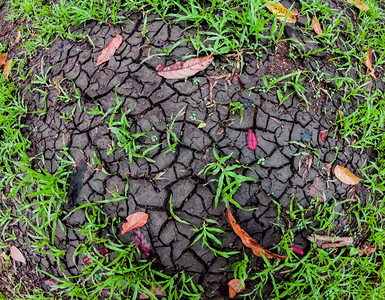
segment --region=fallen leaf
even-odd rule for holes
[[[313,29],[317,35],[323,34],[323,29],[322,31],[321,25],[316,16],[313,16],[311,22],[313,25]]]
[[[357,185],[359,182],[360,178],[351,173],[348,169],[341,166],[337,165],[334,170],[334,173],[338,180],[339,180],[343,183],[350,185]]]
[[[360,251],[358,254],[360,256],[364,255],[368,255],[374,252],[375,251],[375,247],[374,245],[370,245],[364,244],[364,246]]]
[[[0,66],[2,66],[6,60],[7,56],[7,53],[0,53]]]
[[[112,40],[108,46],[103,49],[97,60],[95,67],[106,62],[113,56],[115,52],[120,46],[122,42],[122,38],[118,33]]]
[[[191,58],[184,61],[179,61],[173,64],[166,66],[162,65],[158,65],[156,69],[157,73],[161,76],[167,79],[181,79],[192,76],[201,71],[205,69],[211,64],[215,57],[211,54],[211,55],[203,57]]]
[[[18,43],[19,43],[21,37],[21,33],[18,29],[16,37],[14,44],[14,45]]]
[[[15,260],[23,263],[26,264],[26,260],[24,256],[20,250],[16,247],[15,246],[11,246],[10,251],[10,256]]]
[[[278,3],[271,3],[273,4],[269,4],[266,8],[273,14],[279,16],[276,18],[282,22],[283,22],[287,14],[289,13],[288,17],[286,21],[288,23],[295,23],[296,21],[296,15],[291,11],[289,12],[289,10],[282,5]],[[265,2],[270,3],[270,1],[266,0],[265,1]]]
[[[245,289],[245,285],[244,283],[242,284],[240,279],[233,279],[228,282],[229,290],[229,298],[232,299],[236,296],[236,294],[241,292]]]
[[[140,292],[138,300],[139,299],[147,299],[154,298],[150,296],[163,297],[167,297],[167,295],[166,291],[162,290],[163,286],[156,286],[153,290],[149,288],[147,288],[147,292]]]
[[[228,206],[227,210],[228,212],[228,218],[233,229],[237,236],[241,238],[242,242],[246,247],[250,248],[255,255],[259,257],[263,255],[268,259],[284,259],[287,257],[285,256],[278,255],[268,250],[267,250],[261,246],[244,231],[234,218]]]
[[[323,193],[325,188],[324,187],[324,183],[320,177],[321,176],[317,176],[314,180],[311,186],[307,189],[306,194],[311,197],[314,198],[318,195],[318,198],[322,203],[323,199]]]
[[[122,225],[122,230],[121,235],[122,235],[136,228],[138,228],[144,226],[147,222],[149,215],[146,213],[142,212],[138,212],[130,215],[126,218],[127,222]]]
[[[360,9],[360,10],[364,10],[365,11],[369,10],[369,6],[364,2],[360,0],[348,0],[346,1],[352,4],[356,7]]]
[[[137,228],[133,229],[133,241],[140,251],[149,261],[153,261],[154,264],[159,263],[160,258],[159,257],[151,245],[144,236],[142,231],[141,228]]]
[[[250,129],[248,129],[248,132],[246,134],[246,141],[247,145],[250,150],[255,150],[257,148],[258,144],[258,140],[256,134]]]
[[[7,80],[8,77],[10,72],[12,61],[13,63],[13,59],[9,59],[11,60],[6,61],[4,66],[3,75]]]
[[[366,59],[364,63],[365,66],[370,70],[370,74],[373,78],[377,79],[377,77],[375,75],[375,70],[372,64],[372,59],[371,61],[372,54],[372,50],[373,49],[369,48],[366,54]]]
[[[344,247],[349,246],[353,244],[353,239],[350,237],[333,237],[315,234],[313,234],[307,237],[308,240],[312,242],[316,242],[317,247],[322,248],[320,249],[335,248]]]

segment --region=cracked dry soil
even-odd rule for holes
[[[305,208],[316,194],[323,195],[314,186],[315,182],[325,193],[325,202],[357,197],[366,198],[367,192],[361,183],[352,188],[335,180],[331,172],[325,170],[326,165],[333,162],[354,170],[362,166],[371,153],[360,153],[335,135],[332,127],[335,111],[341,104],[337,92],[332,102],[320,88],[327,90],[333,88],[332,83],[318,86],[313,82],[305,82],[306,95],[312,104],[309,108],[294,94],[280,106],[275,93],[262,91],[255,87],[264,86],[261,79],[264,75],[281,76],[296,70],[322,71],[330,76],[343,75],[324,58],[309,58],[293,60],[289,57],[289,42],[280,42],[276,50],[271,48],[259,58],[245,53],[242,73],[236,67],[237,61],[232,57],[216,57],[214,66],[186,80],[166,80],[156,74],[155,68],[159,64],[166,64],[195,52],[185,41],[175,49],[171,57],[155,56],[144,60],[155,53],[155,49],[168,48],[176,42],[193,34],[176,25],[164,24],[153,16],[148,18],[146,38],[142,36],[143,21],[139,13],[119,27],[91,23],[77,32],[88,34],[94,43],[95,49],[87,40],[77,43],[66,40],[57,40],[49,51],[42,53],[44,68],[52,82],[57,82],[74,95],[72,80],[81,95],[80,101],[59,101],[56,87],[47,88],[47,113],[42,115],[30,114],[25,122],[32,128],[30,135],[35,153],[42,153],[45,167],[52,173],[56,171],[58,163],[57,155],[63,147],[63,139],[69,153],[75,160],[74,173],[69,180],[71,187],[67,203],[62,209],[69,211],[82,204],[112,198],[112,190],[123,195],[129,177],[129,191],[124,200],[103,205],[106,216],[124,218],[133,212],[142,211],[149,213],[149,221],[143,230],[165,268],[186,269],[207,290],[213,290],[218,282],[227,282],[233,275],[223,269],[242,257],[242,253],[230,259],[218,257],[198,243],[188,247],[196,235],[187,225],[176,222],[170,214],[168,201],[171,195],[174,212],[180,217],[198,226],[207,218],[216,219],[227,233],[219,236],[225,251],[242,250],[241,240],[233,233],[226,217],[224,204],[213,205],[217,185],[208,182],[199,172],[206,164],[214,161],[213,147],[222,157],[232,153],[231,163],[237,161],[252,168],[239,171],[260,181],[253,183],[244,183],[233,198],[245,208],[257,208],[251,211],[232,208],[238,223],[259,243],[268,250],[281,240],[281,230],[273,223],[279,223],[286,227],[297,225],[287,216],[276,220],[278,212],[275,202],[280,204],[282,213],[288,212],[292,195]],[[150,137],[156,137],[161,146],[147,154],[156,162],[150,163],[143,159],[135,159],[130,165],[124,152],[118,148],[111,154],[107,154],[115,138],[107,126],[107,118],[86,113],[99,105],[106,111],[115,106],[115,96],[124,101],[123,108],[130,111],[131,133],[150,131],[146,138],[140,138],[140,144],[149,146],[155,144]],[[57,247],[66,251],[62,259],[69,275],[78,275],[84,265],[80,256],[73,262],[73,253],[83,238],[74,231],[86,222],[84,211],[80,210],[63,221],[67,234],[57,230],[55,241]],[[48,256],[36,253],[27,257],[27,268],[33,269],[36,263],[42,270],[60,277],[55,261]],[[117,33],[123,37],[123,43],[109,62],[97,67],[93,67],[101,51]],[[185,105],[185,112],[176,121],[173,129],[181,142],[174,152],[164,153],[168,148],[166,140],[167,126]],[[40,93],[25,91],[30,111],[40,111],[45,104]],[[338,217],[334,234],[341,234],[349,230],[346,217],[349,205],[337,206],[342,214]],[[245,134],[249,128],[253,129],[260,141],[255,152],[247,148]],[[306,237],[313,231],[300,229],[296,231],[295,243],[303,247],[309,246]],[[238,101],[244,104],[244,120],[229,111],[229,103]],[[129,233],[120,238],[125,242],[132,241]],[[345,109],[351,112],[354,108],[352,104],[344,103]],[[205,128],[197,128],[201,121],[207,123]],[[298,143],[309,145],[313,149],[300,147]],[[96,163],[99,159],[106,173]],[[325,142],[320,136],[321,131],[325,133]],[[271,288],[268,284],[265,291],[267,295]],[[41,60],[36,60],[37,70]],[[37,283],[47,278],[38,278]]]

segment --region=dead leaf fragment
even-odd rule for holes
[[[349,246],[353,244],[353,239],[350,237],[333,237],[315,234],[313,234],[307,237],[308,240],[312,242],[316,242],[317,247],[322,248],[320,249],[335,248],[344,247]]]
[[[2,66],[6,60],[7,56],[8,53],[0,53],[0,66]]]
[[[146,213],[142,212],[138,212],[130,215],[126,218],[127,222],[122,225],[122,230],[121,235],[125,234],[125,233],[137,228],[144,226],[147,222],[149,215]]]
[[[313,29],[317,35],[323,34],[323,29],[322,31],[321,25],[316,16],[313,16],[311,22],[313,25]]]
[[[18,43],[19,43],[21,37],[21,33],[18,29],[16,37],[14,44],[14,45]]]
[[[338,180],[339,180],[343,183],[350,185],[356,185],[359,183],[360,179],[360,178],[351,173],[348,169],[341,166],[337,165],[334,170],[334,173]]]
[[[23,263],[26,264],[26,260],[24,256],[20,250],[16,247],[15,246],[11,246],[10,251],[10,256],[15,260]]]
[[[10,71],[12,62],[13,62],[13,59],[11,59],[7,61],[6,62],[4,66],[3,75],[5,79],[6,77],[6,80],[9,76]]]
[[[372,59],[371,61],[372,54],[372,50],[373,49],[369,48],[366,54],[366,58],[364,64],[370,71],[370,75],[374,78],[377,79],[377,77],[375,75],[375,70],[372,64]]]
[[[366,11],[369,10],[369,6],[364,2],[360,0],[347,0],[348,2],[352,4],[359,9],[362,10]]]
[[[166,66],[162,65],[158,65],[156,69],[157,73],[161,76],[167,79],[181,79],[192,76],[201,71],[205,69],[211,64],[214,59],[214,57],[212,54],[204,57],[191,58],[184,61],[179,61],[173,64]]]
[[[375,247],[374,245],[370,245],[364,244],[364,246],[360,251],[357,256],[368,255],[374,252],[375,251]]]
[[[147,292],[140,292],[138,299],[148,299],[153,298],[150,296],[163,297],[167,297],[167,294],[165,290],[162,290],[163,286],[156,286],[153,291],[151,288],[147,288]]]
[[[240,279],[233,279],[228,282],[229,290],[229,298],[232,299],[236,296],[236,294],[241,292],[245,289],[245,285],[244,283],[242,284]]]
[[[110,60],[110,58],[114,55],[115,51],[119,48],[122,42],[122,38],[118,33],[112,40],[108,46],[103,49],[97,60],[95,67],[104,63]]]
[[[291,11],[289,12],[289,10],[282,5],[278,3],[271,3],[273,4],[269,4],[266,8],[273,14],[279,16],[276,18],[282,22],[283,22],[287,14],[289,13],[288,17],[286,21],[288,23],[295,23],[296,21],[296,15]],[[266,0],[265,1],[265,2],[270,3],[270,1]]]
[[[241,238],[242,242],[246,247],[250,248],[255,255],[259,257],[263,255],[268,259],[282,259],[282,260],[286,258],[286,256],[284,256],[278,255],[268,250],[267,250],[261,246],[244,231],[234,218],[229,208],[230,207],[227,208],[228,214],[228,218],[233,229],[237,236]]]

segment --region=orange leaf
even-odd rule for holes
[[[342,182],[349,185],[355,185],[359,183],[360,178],[351,173],[348,169],[341,166],[337,165],[334,170],[334,173],[337,178],[338,179]]]
[[[106,62],[113,56],[115,52],[120,46],[122,42],[122,38],[118,33],[112,40],[108,46],[103,49],[97,60],[95,67]]]
[[[149,215],[146,213],[142,212],[138,212],[130,215],[126,218],[127,222],[122,225],[122,230],[121,235],[122,235],[136,228],[138,228],[144,226],[147,222]]]
[[[0,53],[0,66],[2,66],[6,60],[7,56],[7,53]]]
[[[370,74],[373,78],[377,79],[377,77],[375,75],[375,70],[372,64],[372,60],[371,59],[372,55],[372,51],[371,48],[369,48],[366,54],[366,59],[364,63],[365,66],[370,70]]]
[[[229,298],[232,299],[236,296],[236,294],[241,292],[245,289],[245,285],[244,283],[242,284],[240,280],[241,279],[233,279],[228,282],[229,290]]]
[[[6,79],[8,78],[10,72],[12,61],[13,63],[13,59],[11,59],[7,61],[6,62],[4,66],[3,74]]]
[[[366,11],[369,10],[369,6],[364,2],[360,0],[347,0],[348,2],[352,4],[359,9],[362,10]]]
[[[173,64],[166,66],[162,65],[158,65],[156,69],[157,73],[161,76],[167,79],[181,79],[192,76],[201,71],[205,69],[211,64],[214,59],[213,54],[203,57],[192,58],[185,61],[179,61]]]
[[[246,247],[250,248],[255,255],[259,257],[263,254],[266,258],[271,259],[284,259],[287,257],[285,256],[278,255],[268,250],[267,250],[261,246],[244,231],[241,227],[236,221],[231,213],[231,212],[228,206],[227,210],[228,212],[228,217],[231,225],[235,233],[241,238],[242,242]]]
[[[317,35],[323,34],[323,29],[322,31],[321,25],[316,16],[313,16],[311,21],[313,25],[313,29]]]

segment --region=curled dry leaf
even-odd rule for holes
[[[232,227],[237,236],[241,238],[242,242],[246,247],[250,248],[255,255],[259,257],[263,255],[268,259],[282,259],[282,260],[286,258],[286,256],[284,256],[278,255],[268,250],[267,250],[260,245],[246,233],[236,221],[233,216],[229,208],[230,207],[227,208],[228,216],[229,220]]]
[[[23,263],[26,264],[26,260],[24,256],[20,250],[16,247],[15,246],[11,246],[10,251],[10,256],[15,260]]]
[[[366,58],[364,64],[370,71],[370,75],[374,78],[377,79],[377,77],[375,75],[375,70],[372,64],[372,59],[371,61],[372,54],[372,50],[373,49],[369,48],[366,54]]]
[[[5,62],[7,57],[7,53],[0,53],[0,66],[2,66]]]
[[[125,233],[137,228],[144,226],[147,222],[149,215],[146,213],[142,212],[138,212],[130,215],[126,218],[127,222],[122,225],[122,230],[121,235],[125,234]]]
[[[6,61],[4,66],[3,75],[7,80],[8,77],[10,72],[12,61],[13,63],[13,59],[9,59],[11,60]]]
[[[374,252],[375,251],[375,247],[374,245],[370,245],[364,244],[364,246],[360,251],[358,254],[360,256],[364,255],[368,255]]]
[[[266,8],[273,14],[279,16],[277,17],[282,23],[287,15],[289,11],[289,14],[287,19],[286,22],[289,23],[295,23],[296,21],[296,14],[291,11],[290,11],[282,5],[278,3],[271,3],[273,4],[269,4]],[[270,1],[266,0],[265,1],[265,2],[270,3]]]
[[[321,25],[316,16],[313,16],[311,21],[313,25],[313,29],[317,35],[323,34],[323,29],[322,31]]]
[[[103,49],[97,60],[95,67],[104,63],[108,61],[115,53],[115,52],[120,46],[122,42],[122,38],[118,33],[112,40],[108,46]]]
[[[343,167],[339,165],[337,165],[334,170],[334,173],[338,180],[339,180],[343,183],[350,185],[356,185],[359,183],[360,179],[360,178],[351,173],[348,169]]]
[[[21,33],[18,29],[16,37],[14,44],[20,43],[19,42],[21,37]]]
[[[244,283],[242,284],[240,279],[233,279],[228,282],[229,290],[229,298],[232,299],[236,296],[236,294],[241,292],[245,289],[245,285]]]
[[[256,134],[250,129],[248,129],[248,132],[246,134],[246,139],[247,145],[250,150],[255,150],[257,148],[258,144],[258,140]]]
[[[347,0],[348,2],[352,4],[359,9],[362,10],[366,11],[369,10],[369,6],[364,2],[360,0]]]
[[[211,54],[211,55],[203,57],[193,58],[188,59],[184,61],[179,61],[173,64],[166,66],[162,65],[158,65],[156,69],[157,73],[161,76],[167,79],[181,79],[192,76],[201,71],[205,69],[211,64],[215,57]]]

